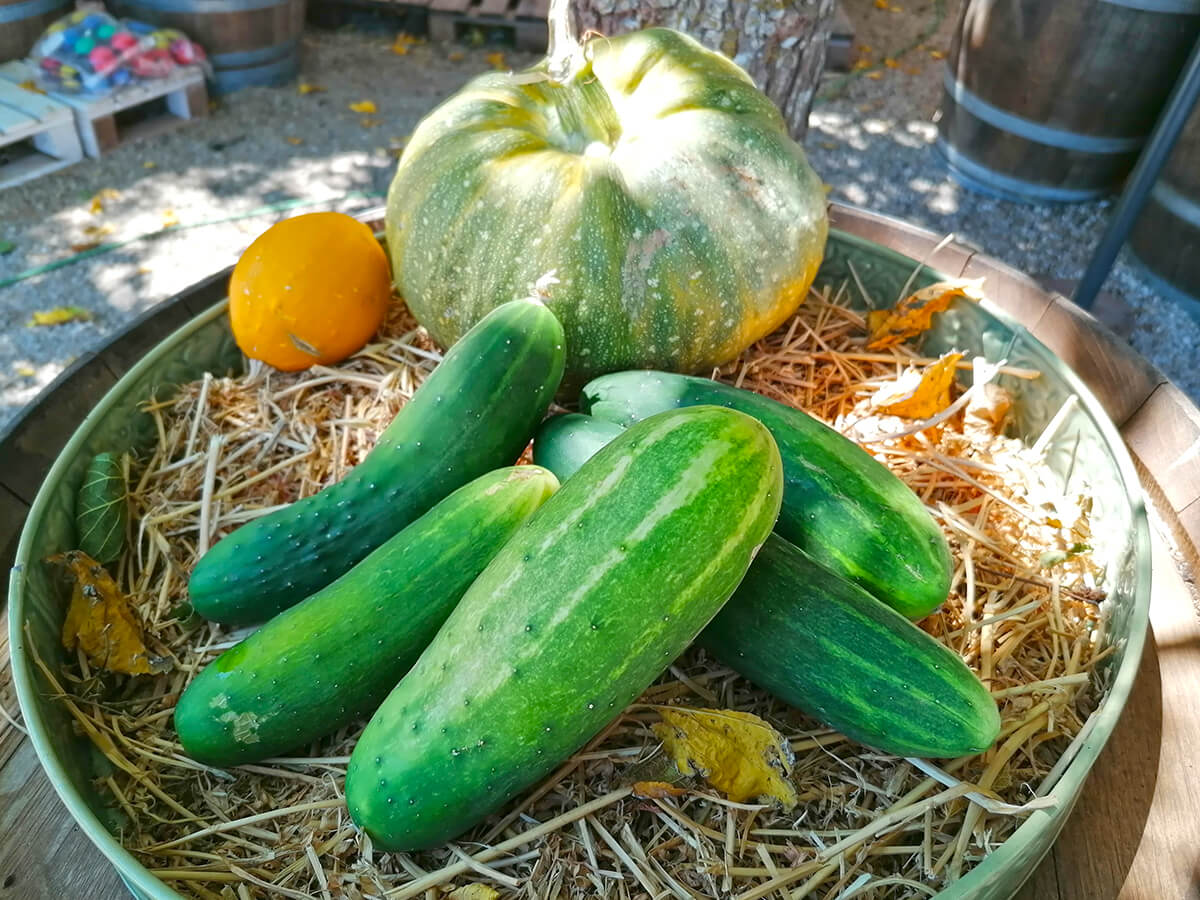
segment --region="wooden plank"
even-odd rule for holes
[[[1028,329],[1077,373],[1092,390],[1112,420],[1120,426],[1141,406],[1156,388],[1168,380],[1157,369],[1133,351],[1131,347],[1088,313],[1063,297],[1052,294],[1052,300]]]
[[[6,137],[5,144],[10,143],[27,135],[34,133],[43,127],[41,122],[18,109],[0,102],[0,136]]]
[[[39,120],[53,119],[63,111],[64,105],[50,96],[25,89],[11,82],[5,78],[0,78],[0,102]]]
[[[469,4],[470,0],[432,0],[429,7],[431,11],[460,13],[465,11]]]
[[[477,11],[479,15],[501,16],[505,15],[508,10],[510,0],[482,0]]]
[[[0,897],[27,900],[63,900],[81,898],[92,900],[128,900],[129,894],[113,867],[75,824],[61,803],[40,766],[30,742],[24,741],[0,771],[0,885]]]
[[[1153,475],[1173,511],[1188,509],[1200,498],[1200,412],[1177,387],[1169,383],[1160,385],[1123,426],[1122,432],[1131,450]]]

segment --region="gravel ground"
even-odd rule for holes
[[[381,203],[395,162],[395,154],[422,114],[473,75],[491,66],[488,49],[418,45],[402,56],[391,52],[389,36],[378,33],[310,31],[304,41],[303,80],[324,90],[301,93],[296,87],[246,90],[222,100],[207,118],[0,194],[0,247],[9,241],[15,248],[0,255],[0,280],[70,256],[89,240],[121,241],[151,232],[152,236],[0,290],[0,429],[64,367],[133,317],[220,267],[230,264],[254,237],[278,218],[318,208],[358,211]],[[935,55],[946,50],[958,0],[930,0],[882,9],[872,0],[843,0],[857,31],[858,54],[879,67],[828,79],[812,118],[807,147],[813,164],[833,189],[833,197],[956,236],[1033,275],[1078,278],[1105,225],[1111,205],[1037,206],[1009,203],[969,193],[950,180],[932,146],[943,65]],[[1200,373],[1192,364],[1200,327],[1177,307],[1157,297],[1123,257],[1106,286],[1127,305],[1127,339],[1195,399],[1200,399]],[[52,327],[27,327],[33,313],[64,305],[83,306],[94,318]],[[508,51],[502,63],[516,68],[533,57]],[[353,112],[348,105],[366,100],[376,103],[376,114]]]

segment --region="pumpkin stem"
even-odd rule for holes
[[[567,82],[582,69],[585,63],[582,44],[578,40],[571,12],[571,0],[550,0],[547,19],[548,23],[548,36],[547,67],[552,80],[560,84]]]

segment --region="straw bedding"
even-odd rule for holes
[[[121,842],[155,874],[185,896],[204,898],[437,898],[474,884],[520,898],[755,898],[928,896],[968,871],[1012,833],[1056,777],[1065,751],[1103,691],[1093,670],[1102,657],[1104,561],[1078,549],[1090,543],[1088,496],[1066,496],[1041,459],[1052,433],[1031,446],[1002,435],[1008,397],[996,386],[973,388],[954,414],[929,428],[877,413],[870,398],[907,368],[931,364],[905,347],[868,353],[862,319],[833,296],[813,292],[794,319],[718,374],[723,379],[799,406],[855,437],[900,475],[927,504],[951,541],[956,566],[950,600],[921,626],[962,655],[999,701],[1004,727],[994,749],[980,756],[931,764],[871,752],[793,711],[695,649],[686,654],[606,729],[543,783],[451,845],[415,855],[377,853],[349,821],[341,791],[345,767],[361,723],[286,757],[223,772],[186,758],[170,725],[174,704],[189,680],[209,661],[242,638],[188,614],[186,576],[207,546],[242,523],[338,480],[369,451],[378,435],[440,357],[400,302],[374,343],[340,366],[286,375],[252,364],[241,378],[197,380],[171,400],[149,404],[159,439],[149,457],[128,460],[132,509],[131,548],[119,564],[119,580],[145,623],[150,649],[174,662],[166,674],[128,679],[91,671],[84,660],[55,672],[41,662],[79,724],[114,765],[102,787],[126,819]],[[790,742],[800,805],[788,815],[766,805],[732,803],[702,782],[672,773],[651,728],[663,703],[751,711],[774,725]],[[672,780],[689,790],[683,796],[652,799],[633,795],[634,782]]]

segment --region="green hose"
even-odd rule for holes
[[[169,228],[140,234],[122,240],[104,243],[64,258],[40,265],[0,280],[0,290],[32,278],[52,272],[142,240],[158,238],[178,231],[241,220],[299,207],[325,205],[352,199],[380,199],[386,195],[381,192],[351,192],[341,197],[318,199],[301,198],[268,205],[242,213],[224,217],[176,225]]]

